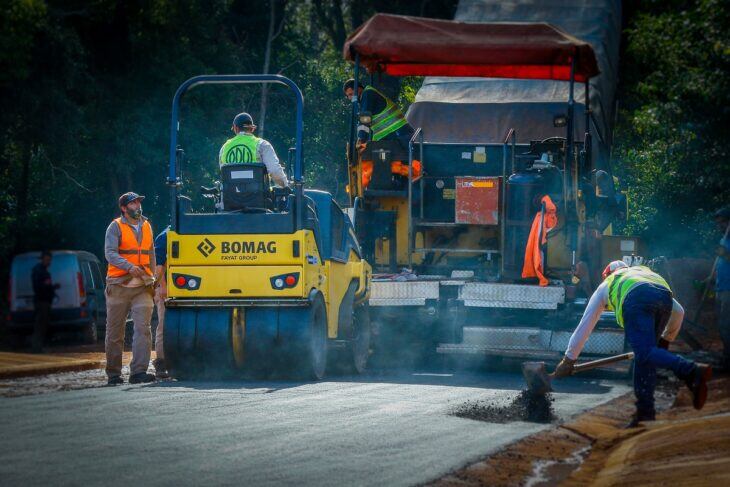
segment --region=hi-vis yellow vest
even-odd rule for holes
[[[259,163],[257,152],[262,139],[257,137],[252,134],[248,134],[241,132],[234,137],[226,141],[220,150],[219,159],[221,166],[227,164],[254,163]]]
[[[380,140],[404,126],[408,123],[403,113],[391,100],[376,89],[371,86],[367,86],[363,91],[373,91],[382,97],[386,102],[386,106],[384,110],[372,116],[371,122],[372,140],[376,141]]]
[[[606,278],[606,282],[608,287],[608,308],[615,312],[617,322],[623,329],[624,323],[622,312],[622,306],[626,297],[632,289],[638,285],[647,283],[664,288],[671,292],[670,288],[666,281],[660,276],[647,267],[643,266],[636,266],[632,267],[619,269]]]

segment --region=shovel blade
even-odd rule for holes
[[[527,386],[528,390],[534,394],[545,394],[552,391],[551,382],[546,370],[545,362],[524,362],[522,365],[522,370]]]

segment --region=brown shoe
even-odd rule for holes
[[[712,366],[705,364],[697,364],[693,373],[687,381],[687,385],[692,393],[693,397],[693,405],[695,409],[700,410],[702,409],[706,401],[708,392],[707,383],[712,378]]]

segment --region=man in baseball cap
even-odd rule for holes
[[[108,263],[106,297],[107,317],[105,347],[106,353],[106,370],[109,385],[118,385],[124,383],[121,376],[122,366],[122,355],[127,314],[131,311],[134,327],[129,383],[152,382],[155,376],[147,373],[151,352],[151,334],[150,325],[154,304],[152,297],[153,293],[155,266],[155,256],[153,236],[151,224],[142,214],[142,201],[145,197],[131,191],[119,196],[118,202],[122,215],[111,222],[106,231],[105,242],[105,256]]]
[[[288,180],[272,145],[267,141],[252,134],[256,127],[250,114],[243,112],[236,115],[233,120],[231,129],[236,135],[225,142],[219,151],[219,163],[221,167],[227,164],[257,163],[265,165],[269,177],[280,187],[288,187]]]
[[[555,377],[565,377],[571,375],[576,361],[605,308],[614,311],[619,326],[625,330],[626,338],[634,352],[634,390],[636,398],[636,412],[628,426],[635,427],[641,422],[655,420],[654,393],[656,381],[656,368],[672,369],[676,376],[684,381],[692,393],[694,407],[701,410],[707,398],[707,381],[711,378],[712,368],[708,365],[692,362],[668,351],[669,344],[678,336],[684,311],[679,303],[673,299],[669,285],[661,276],[644,266],[629,267],[624,261],[613,261],[607,265],[603,272],[604,280],[591,297],[579,324],[571,337],[564,357],[555,370]],[[661,337],[657,340],[657,330],[663,330]]]
[[[141,202],[146,198],[133,192],[127,192],[120,196],[118,202],[120,208],[126,207],[130,203],[134,201],[139,201],[141,205]]]

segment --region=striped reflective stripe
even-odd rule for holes
[[[619,269],[607,278],[609,309],[614,310],[617,322],[622,328],[624,325],[622,310],[623,302],[634,287],[641,284],[652,284],[666,289],[672,292],[666,281],[659,275],[655,273],[645,266],[630,267],[632,268]]]
[[[388,135],[396,131],[401,128],[407,124],[407,120],[404,118],[397,121],[380,130],[376,130],[373,134],[373,140],[377,141],[382,139]]]
[[[372,117],[371,129],[373,129],[372,140],[377,141],[394,132],[404,126],[408,123],[401,110],[388,98],[376,89],[368,85],[365,90],[369,90],[374,92],[381,96],[386,102],[385,109]]]
[[[135,255],[139,254],[146,255],[151,255],[153,251],[149,250],[127,250],[119,249],[118,252],[121,255]]]

